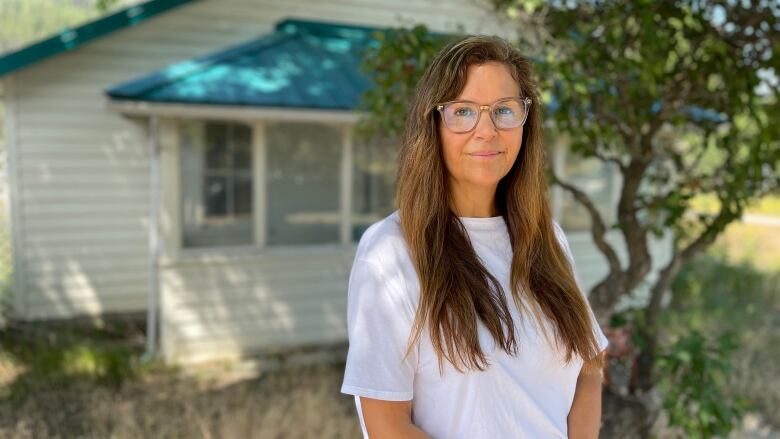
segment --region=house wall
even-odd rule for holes
[[[493,31],[497,27],[490,15],[489,3],[470,0],[439,2],[431,0],[410,0],[405,2],[366,0],[305,1],[255,0],[200,0],[99,39],[73,51],[53,57],[15,73],[15,97],[7,103],[15,116],[16,144],[15,168],[18,190],[13,204],[20,219],[17,276],[28,281],[17,286],[16,295],[21,298],[14,314],[25,319],[57,318],[78,315],[144,310],[146,306],[148,278],[147,251],[149,157],[145,121],[133,121],[107,111],[103,90],[177,62],[216,51],[271,32],[275,24],[286,17],[382,26],[423,21],[436,31],[452,31],[461,22],[471,31]]]
[[[162,295],[161,307],[163,316],[161,330],[162,349],[166,362],[173,363],[197,362],[217,358],[237,358],[250,352],[287,346],[326,343],[346,340],[346,301],[347,279],[354,255],[354,246],[329,245],[298,249],[272,249],[263,253],[247,252],[243,255],[235,253],[229,256],[206,255],[183,257],[174,266],[164,267],[161,273]]]

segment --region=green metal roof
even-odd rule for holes
[[[359,71],[363,52],[368,46],[379,43],[371,37],[379,29],[359,26],[297,20],[286,20],[279,23],[272,34],[197,59],[181,62],[146,76],[108,89],[106,93],[114,99],[142,101],[197,104],[336,109],[353,109],[358,106],[361,96],[371,85],[368,77]]]
[[[144,3],[129,7],[74,28],[67,28],[58,34],[46,39],[0,56],[0,77],[8,74],[63,52],[69,51],[81,46],[87,42],[141,22],[179,6],[196,0],[152,0]]]

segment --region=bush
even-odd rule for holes
[[[660,378],[659,387],[663,395],[663,405],[669,416],[670,425],[681,427],[688,438],[709,438],[716,435],[726,435],[738,425],[750,404],[744,397],[728,397],[728,376],[732,369],[729,359],[738,346],[733,333],[728,333],[714,339],[710,339],[694,329],[692,332],[677,340],[667,351],[659,356],[657,365]]]
[[[747,263],[731,264],[722,257],[704,256],[685,267],[673,284],[673,298],[668,311],[663,315],[661,341],[668,341],[663,349],[663,360],[659,366],[660,377],[665,380],[667,399],[680,398],[693,405],[695,398],[703,398],[696,404],[698,420],[690,421],[698,424],[702,432],[717,430],[719,421],[718,414],[726,418],[744,408],[743,402],[760,411],[773,426],[780,426],[780,414],[776,409],[780,404],[780,364],[776,361],[780,354],[780,272],[762,272]],[[683,409],[674,405],[672,400],[669,416],[674,418],[676,410],[680,416]],[[716,407],[706,405],[712,400]]]

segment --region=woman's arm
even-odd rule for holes
[[[568,437],[571,439],[597,439],[599,436],[599,432],[601,420],[601,407],[603,374],[600,371],[594,374],[585,374],[581,372],[578,378],[573,402],[567,419],[568,429]],[[604,351],[600,355],[605,355]]]
[[[412,423],[411,416],[411,411],[412,405],[411,401],[389,401],[360,397],[361,410],[368,435],[370,439],[392,439],[396,438],[427,439],[431,438]]]

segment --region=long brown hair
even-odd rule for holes
[[[575,281],[572,269],[555,236],[544,177],[545,155],[543,145],[540,103],[531,63],[506,41],[497,37],[473,36],[449,44],[438,52],[424,73],[411,100],[400,149],[396,199],[399,209],[401,228],[420,282],[420,299],[407,351],[408,355],[427,321],[432,342],[443,373],[442,358],[446,358],[459,372],[462,368],[483,370],[489,365],[479,343],[477,327],[478,318],[491,333],[498,347],[515,356],[518,348],[513,322],[501,285],[480,262],[461,222],[451,210],[447,174],[443,160],[438,128],[441,122],[434,105],[455,99],[465,87],[468,66],[493,61],[507,65],[523,96],[533,100],[523,131],[521,149],[511,171],[499,182],[496,193],[496,207],[507,224],[513,253],[510,282],[512,296],[522,315],[530,310],[540,324],[546,316],[555,334],[555,342],[565,349],[567,365],[575,354],[579,355],[588,371],[600,370],[603,364],[585,300]]]

